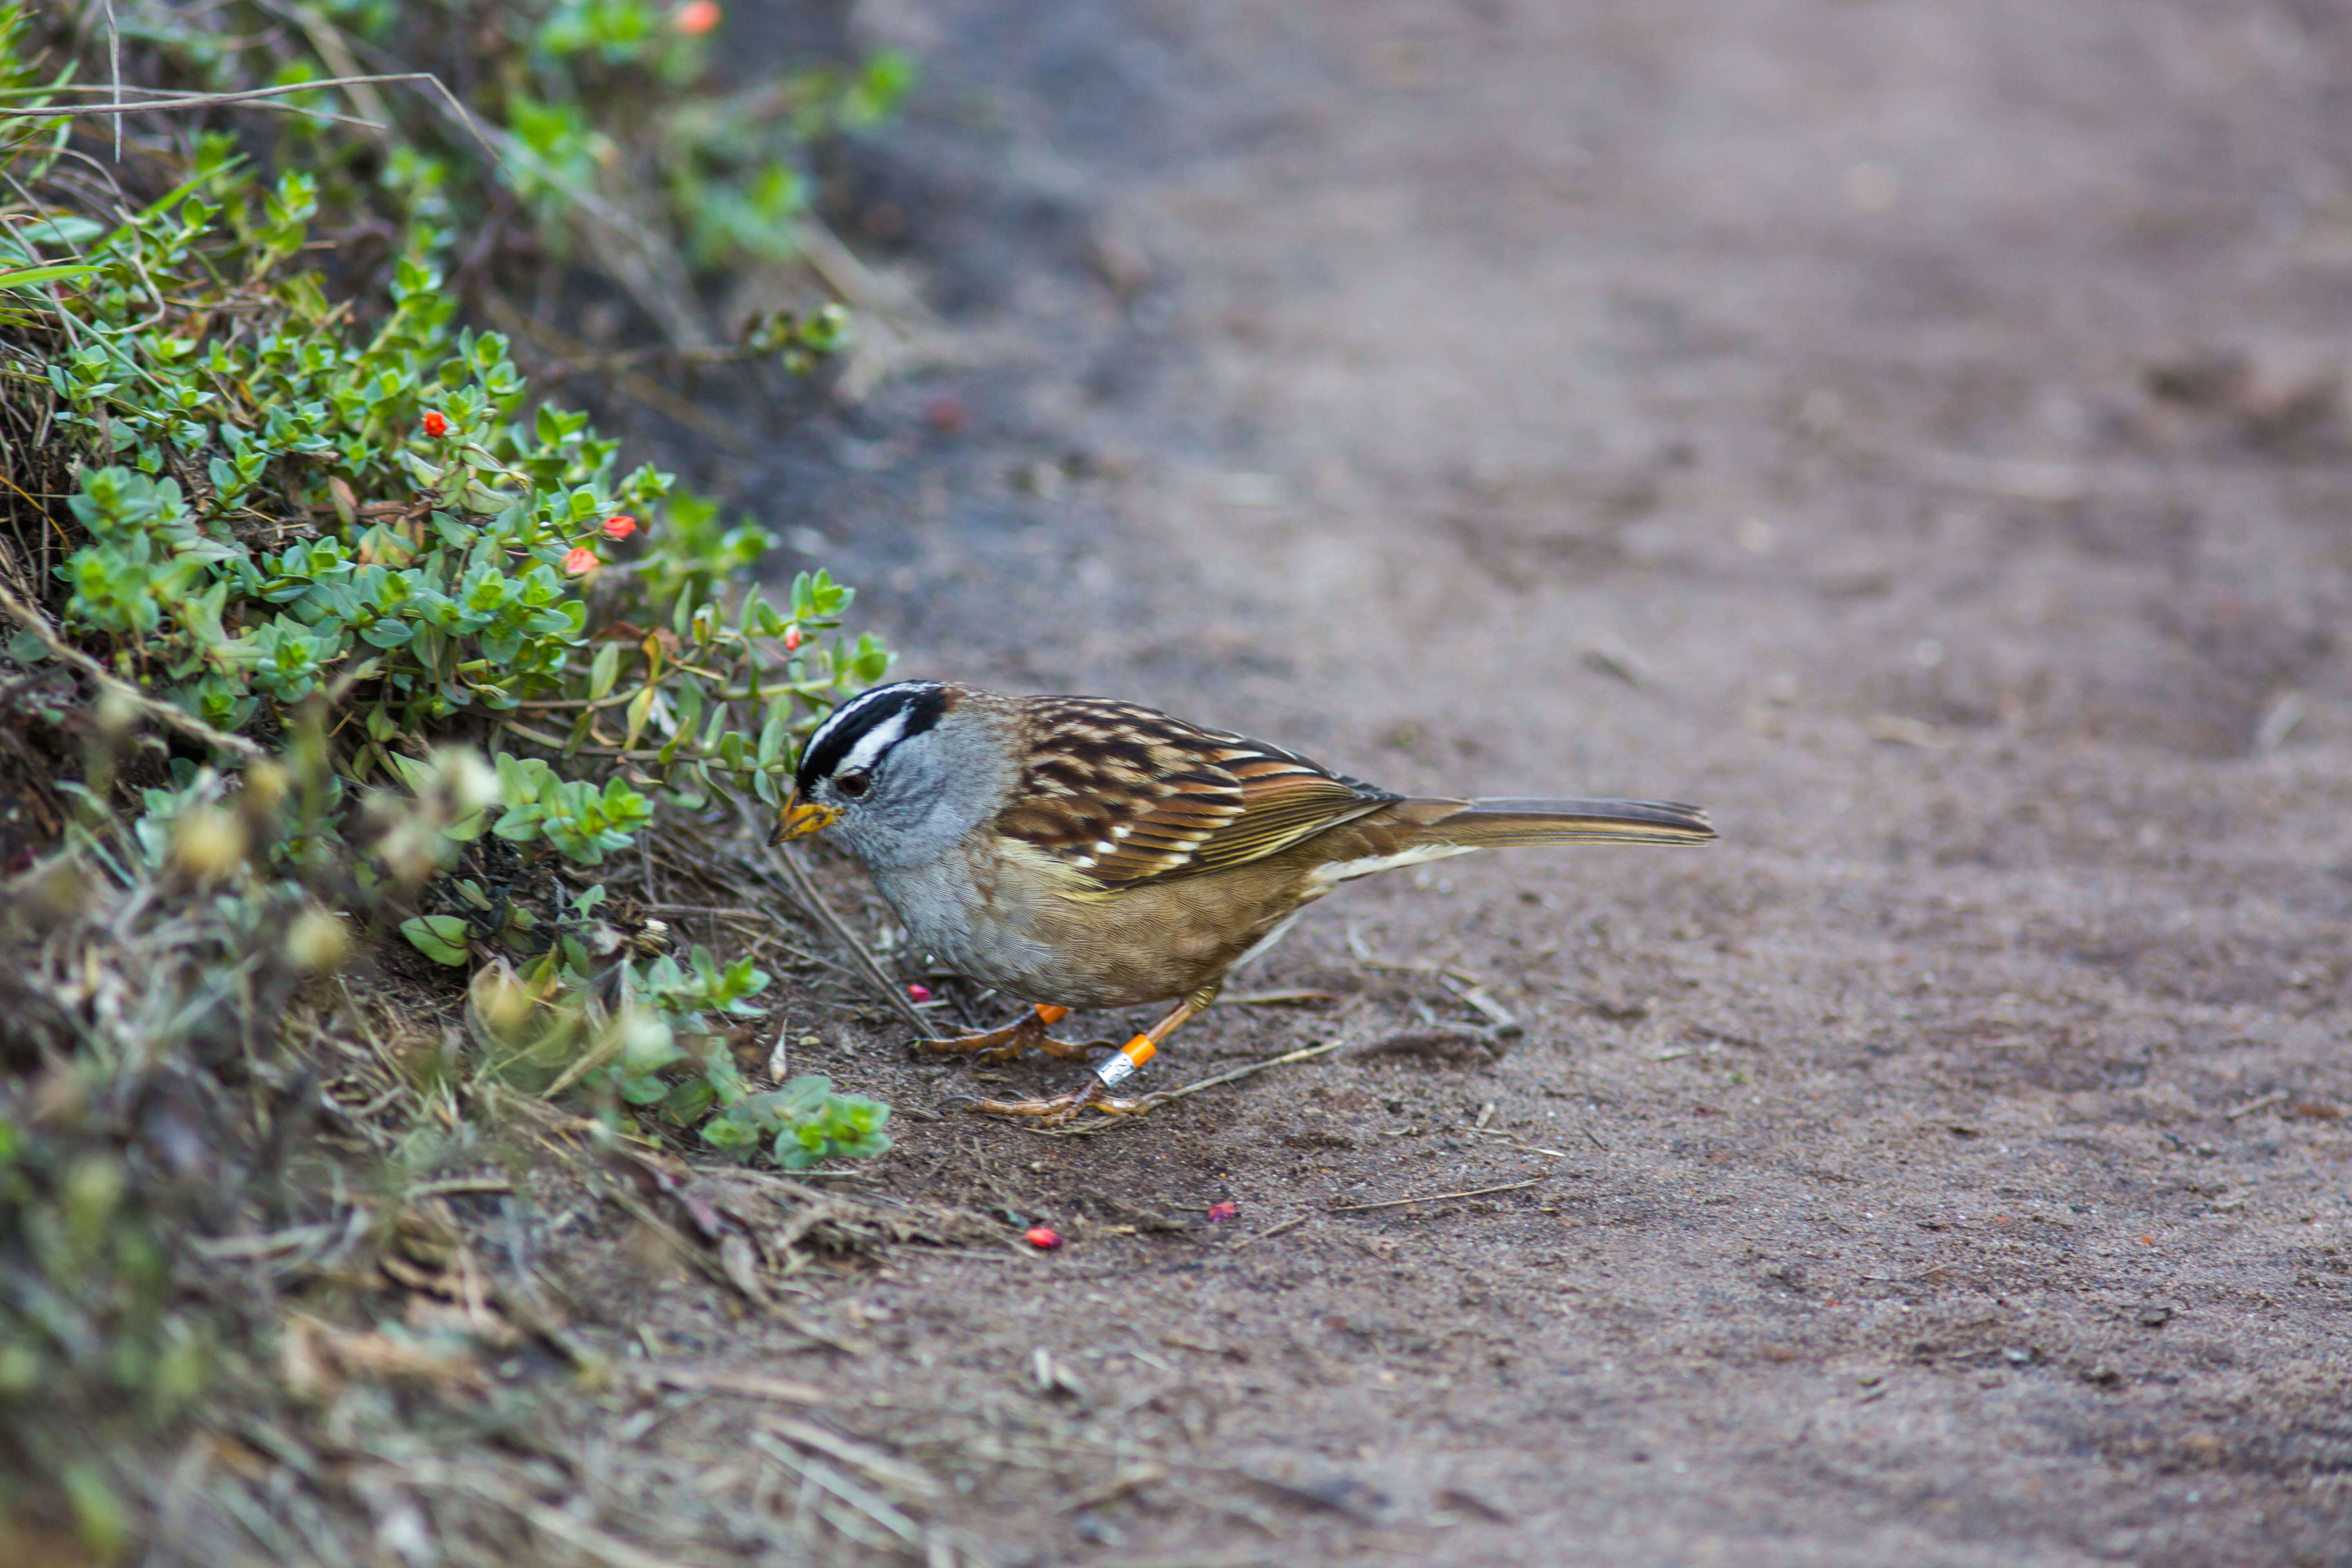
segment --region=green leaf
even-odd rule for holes
[[[631,1104],[647,1106],[657,1104],[667,1099],[671,1087],[658,1077],[625,1078],[617,1087],[621,1097]]]
[[[700,1134],[704,1142],[715,1148],[745,1154],[758,1143],[761,1134],[753,1126],[730,1117],[721,1117],[710,1121],[702,1127]]]
[[[648,683],[625,706],[625,734],[621,750],[625,751],[635,750],[646,724],[656,695],[656,688]]]
[[[717,1091],[706,1078],[696,1077],[683,1080],[672,1089],[666,1101],[665,1111],[680,1126],[690,1126],[700,1121],[709,1110],[717,1099]]]
[[[55,264],[0,271],[0,289],[23,289],[51,282],[92,275],[99,270],[96,267],[84,264]]]
[[[622,645],[615,640],[604,644],[593,663],[588,695],[591,700],[600,700],[609,694],[616,680],[622,651]]]
[[[465,966],[471,959],[467,944],[468,926],[464,918],[449,915],[417,916],[403,922],[399,928],[403,935],[420,952],[439,963],[454,967]]]
[[[61,216],[36,221],[16,230],[16,237],[27,243],[68,247],[82,245],[103,235],[106,231],[102,226],[92,220],[76,216]]]

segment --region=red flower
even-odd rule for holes
[[[1211,1223],[1218,1223],[1237,1218],[1238,1205],[1234,1201],[1222,1200],[1212,1205],[1207,1211],[1207,1217]]]
[[[624,513],[609,517],[603,525],[603,531],[606,537],[617,542],[625,540],[636,531],[638,524],[634,517]]]
[[[788,652],[796,650],[803,639],[802,630],[796,624],[787,627],[783,637],[784,647]]]
[[[563,562],[563,569],[566,574],[576,576],[586,574],[600,564],[599,558],[592,548],[583,544],[573,547],[566,555]]]
[[[441,437],[447,434],[449,427],[446,416],[438,410],[425,412],[422,421],[423,432],[429,437]]]
[[[673,24],[677,30],[690,37],[698,37],[709,33],[719,26],[722,16],[721,6],[713,0],[689,0],[674,14]]]
[[[928,987],[919,984],[910,984],[906,986],[908,995],[913,1002],[921,1003],[930,1001],[932,994]]]
[[[1055,1231],[1046,1226],[1037,1226],[1024,1231],[1024,1239],[1039,1250],[1052,1250],[1063,1246],[1062,1239]]]

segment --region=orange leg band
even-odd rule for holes
[[[1069,1007],[1040,1004],[1034,1005],[1034,1014],[1040,1024],[1050,1027],[1069,1015]]]
[[[1158,1047],[1148,1034],[1137,1036],[1119,1049],[1118,1053],[1098,1064],[1095,1070],[1097,1076],[1106,1087],[1115,1087],[1154,1057]]]

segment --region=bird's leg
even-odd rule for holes
[[[1109,1092],[1156,1055],[1160,1045],[1181,1026],[1213,1003],[1220,987],[1212,984],[1182,999],[1145,1032],[1135,1037],[1111,1057],[1097,1064],[1083,1086],[1062,1095],[1030,1100],[977,1100],[968,1109],[999,1115],[1036,1118],[1043,1125],[1053,1126],[1070,1121],[1088,1106],[1107,1114],[1140,1114],[1165,1101],[1162,1095],[1118,1098]]]
[[[1096,1047],[1113,1048],[1114,1041],[1069,1042],[1052,1037],[1046,1030],[1069,1014],[1069,1008],[1039,1004],[1013,1023],[991,1031],[916,1042],[920,1049],[935,1053],[973,1055],[980,1062],[1011,1061],[1031,1047],[1061,1058],[1081,1058]]]

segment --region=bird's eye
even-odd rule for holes
[[[837,776],[835,781],[835,787],[840,795],[852,799],[861,797],[868,792],[871,784],[870,775],[863,771],[852,771]]]

